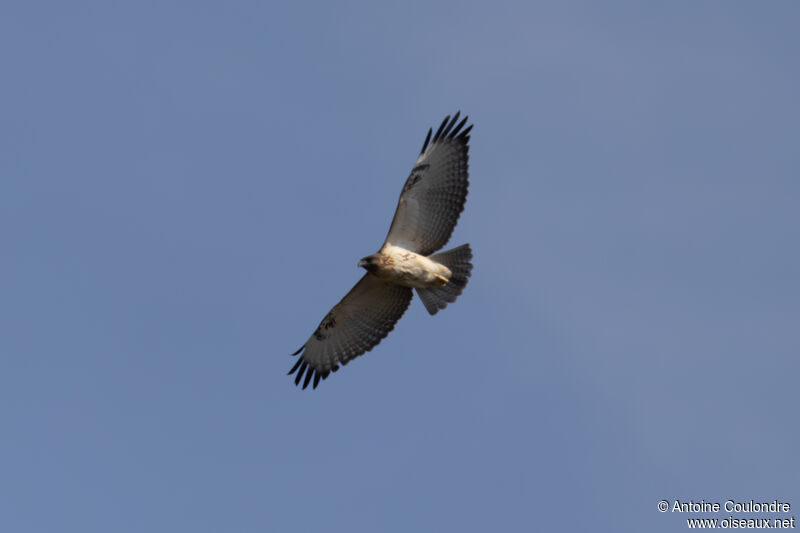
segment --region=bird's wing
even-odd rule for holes
[[[351,290],[325,317],[306,343],[294,355],[302,354],[288,375],[298,372],[294,383],[299,385],[302,378],[304,390],[313,379],[313,387],[316,388],[320,380],[326,378],[330,373],[338,370],[340,364],[344,365],[352,359],[372,349],[390,332],[409,306],[413,294],[411,289],[384,281],[368,272]]]
[[[428,133],[420,154],[402,190],[386,242],[426,256],[442,248],[448,241],[463,209],[468,190],[468,154],[471,125],[462,130],[469,117],[457,124],[459,113],[452,117],[446,117],[431,140],[432,128]]]

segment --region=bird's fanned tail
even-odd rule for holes
[[[449,283],[445,286],[425,289],[417,289],[418,294],[429,314],[434,315],[441,309],[447,308],[448,303],[453,303],[462,292],[468,281],[473,267],[471,261],[473,256],[469,244],[465,244],[453,249],[430,256],[430,259],[447,267],[453,272]]]

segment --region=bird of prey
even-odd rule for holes
[[[313,388],[352,359],[372,349],[390,332],[409,306],[415,288],[428,312],[433,315],[457,299],[466,285],[472,269],[472,253],[468,243],[444,252],[434,253],[447,243],[463,209],[468,190],[468,155],[471,126],[465,127],[468,117],[459,122],[460,111],[451,118],[447,115],[434,135],[430,128],[414,166],[402,189],[395,214],[385,241],[377,253],[362,258],[358,264],[367,272],[340,302],[327,314],[307,341],[293,356],[301,355],[288,374],[296,373],[295,385],[303,381],[303,390],[313,381]]]

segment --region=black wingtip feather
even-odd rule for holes
[[[429,128],[429,130],[420,153],[421,154],[425,151],[428,145],[432,135],[432,128]]]
[[[303,361],[303,363],[300,368],[295,379],[295,385],[299,385],[300,382],[303,376],[303,375],[308,367],[307,362]]]
[[[465,125],[468,120],[468,116],[465,116],[463,120],[450,132],[449,139],[454,139],[464,125]]]
[[[468,126],[462,130],[469,120],[469,116],[465,116],[459,123],[460,113],[460,109],[451,118],[451,115],[446,116],[440,125],[435,134],[431,137],[433,131],[430,127],[422,148],[421,154],[427,149],[431,142],[435,142],[455,140],[467,144],[470,138],[469,133],[472,129],[473,125]]]
[[[292,375],[298,368],[303,362],[303,360],[301,357],[288,373],[287,375]]]
[[[304,390],[306,389],[314,374],[315,373],[313,368],[309,368],[308,372],[306,373],[306,377],[303,384],[302,389]]]
[[[291,356],[295,356],[299,354],[305,347],[305,343],[304,345],[300,347],[297,351],[291,354]]]
[[[325,380],[331,372],[337,371],[339,367],[335,365],[329,370],[322,372],[309,365],[308,362],[300,358],[287,375],[291,375],[296,372],[298,372],[294,379],[295,385],[300,386],[300,382],[303,381],[302,388],[304,391],[311,383],[312,389],[316,389],[321,380]]]
[[[438,141],[442,132],[450,119],[450,115],[447,115],[442,122],[435,135],[434,136],[433,140],[434,142]]]
[[[457,121],[460,115],[460,111],[458,111],[452,118],[449,122],[447,126],[442,133],[442,138],[447,139],[451,138],[450,135],[451,130]]]

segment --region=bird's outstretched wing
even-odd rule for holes
[[[303,390],[312,381],[315,389],[320,381],[354,358],[373,348],[390,332],[409,306],[413,294],[411,289],[383,281],[371,273],[367,273],[351,290],[326,316],[305,344],[293,356],[303,352],[297,362],[289,372],[289,376],[297,371],[295,384],[299,385],[304,377]]]
[[[463,209],[468,190],[468,154],[471,125],[462,130],[467,121],[467,117],[457,124],[460,112],[451,117],[447,116],[431,139],[433,129],[429,130],[420,154],[402,190],[386,242],[426,256],[442,248],[448,241]]]

